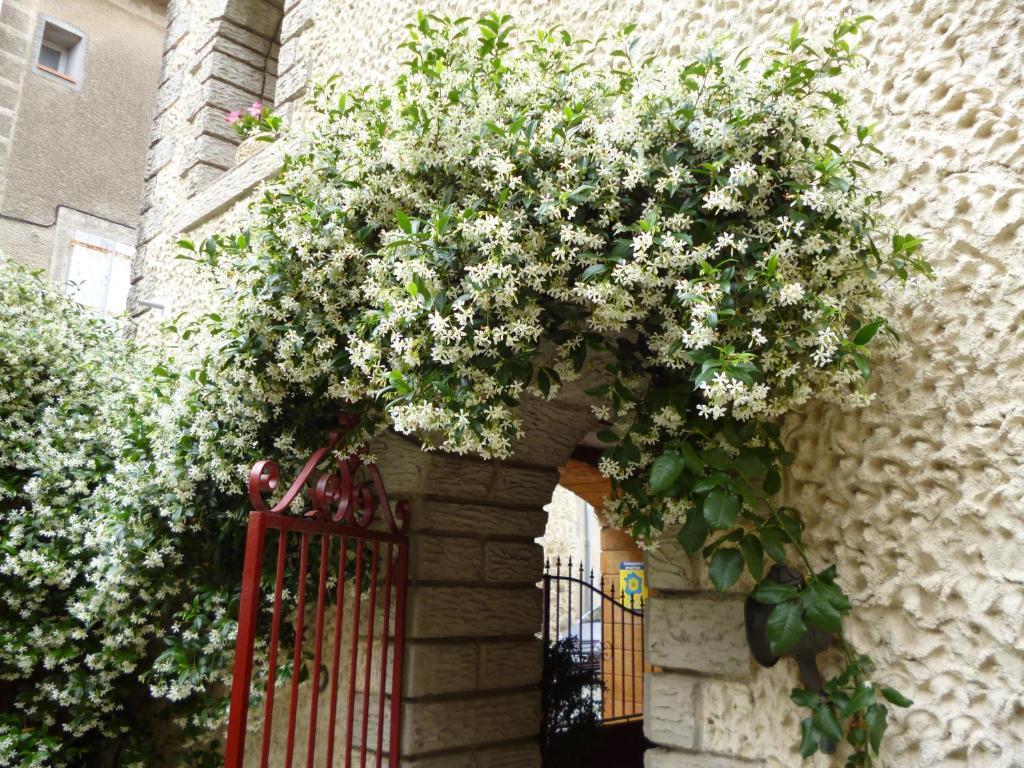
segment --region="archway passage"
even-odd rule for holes
[[[527,401],[523,406],[525,434],[511,460],[498,462],[424,451],[418,442],[389,432],[370,446],[392,498],[410,501],[409,562],[400,687],[383,683],[355,688],[357,693],[385,694],[383,708],[400,707],[401,728],[396,734],[386,732],[379,752],[370,744],[367,764],[425,768],[540,768],[544,648],[543,551],[537,540],[544,532],[548,516],[545,510],[562,475],[573,468],[595,481],[598,475],[569,461],[578,445],[597,426],[589,409],[568,397],[555,402]],[[644,562],[651,585],[650,601],[643,606],[645,673],[632,703],[642,699],[643,720],[630,719],[632,738],[619,741],[627,753],[608,764],[624,768],[644,750],[644,737],[655,744],[644,753],[647,764],[663,768],[704,766],[702,740],[722,737],[716,729],[735,726],[737,719],[710,711],[718,702],[739,700],[750,694],[743,681],[751,672],[742,629],[742,596],[714,595],[677,551],[639,557],[626,536],[604,529],[601,571],[632,557]],[[298,699],[305,707],[320,699],[321,712],[329,711],[329,686],[314,697],[311,678],[300,683]],[[610,761],[615,748],[595,737],[588,743]],[[724,743],[706,758],[720,760],[730,747]],[[614,700],[617,712],[624,701],[611,696],[601,699],[601,711]],[[637,648],[620,639],[618,654],[635,652]],[[317,621],[305,623],[306,636],[316,638]],[[332,638],[332,626],[325,626],[322,637]],[[601,489],[576,486],[591,495]]]
[[[642,552],[629,537],[611,526],[603,510],[604,500],[612,493],[609,481],[598,472],[593,463],[600,452],[580,445],[566,463],[558,468],[560,481],[547,508],[548,520],[545,536],[540,540],[545,549],[543,646],[545,654],[542,684],[542,717],[541,736],[542,764],[547,768],[641,768],[647,743],[643,735],[643,712],[645,664],[643,635],[646,594]]]

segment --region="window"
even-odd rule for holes
[[[81,81],[84,70],[84,41],[82,35],[56,21],[44,20],[42,24],[35,70],[45,75],[60,79],[71,84],[76,84]]]
[[[39,64],[52,70],[62,71],[62,67],[66,67],[67,51],[54,47],[46,43],[43,43],[40,50],[39,59]]]
[[[74,238],[70,244],[70,261],[68,275],[68,295],[80,303],[90,307],[100,316],[107,318],[125,313],[130,284],[131,262],[135,252],[134,247],[76,229]]]

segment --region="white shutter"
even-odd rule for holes
[[[82,304],[91,308],[100,316],[111,317],[125,313],[130,284],[131,258],[135,250],[130,246],[77,229],[74,240],[70,244],[68,283],[68,295]]]

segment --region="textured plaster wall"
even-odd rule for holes
[[[547,513],[547,521],[543,536],[536,540],[543,549],[544,560],[552,574],[558,573],[579,576],[579,564],[583,565],[584,580],[593,574],[594,584],[601,585],[601,532],[596,515],[586,509],[584,500],[559,484],[554,490],[551,500],[544,508]],[[556,632],[563,632],[580,618],[581,610],[590,610],[596,603],[577,600],[570,606],[569,592],[563,586],[558,591],[558,610],[551,612],[561,618]],[[589,517],[590,536],[588,549],[586,517]]]
[[[58,205],[78,210],[131,229],[137,226],[151,117],[156,96],[160,55],[164,33],[163,3],[152,0],[8,0],[0,17],[0,140],[0,160],[0,213],[12,218],[0,218],[0,245],[14,257],[38,268],[48,268],[53,254]],[[82,32],[85,46],[83,79],[73,86],[33,70],[41,18],[52,18]]]
[[[877,366],[878,400],[859,414],[815,406],[787,421],[785,436],[798,455],[784,494],[808,513],[808,534],[822,562],[837,560],[842,581],[860,606],[850,626],[853,641],[876,654],[880,680],[892,681],[916,702],[893,718],[884,764],[901,768],[955,766],[1018,767],[1024,764],[1024,385],[1020,370],[1024,352],[1024,158],[1021,117],[1024,100],[1024,4],[1019,0],[882,0],[868,4],[723,0],[502,2],[526,26],[562,24],[585,35],[634,19],[647,46],[665,55],[684,54],[698,34],[729,35],[758,49],[796,20],[819,29],[841,14],[869,10],[876,18],[861,48],[873,63],[850,82],[853,106],[864,122],[878,123],[878,142],[894,161],[878,180],[901,227],[924,237],[940,279],[929,296],[914,306],[895,308],[905,343],[899,354]],[[787,701],[796,674],[786,662],[771,670],[754,670],[741,644],[741,599],[705,597],[706,581],[670,551],[651,562],[650,659],[665,669],[648,686],[648,734],[663,747],[648,754],[649,767],[794,765],[798,713]],[[300,0],[290,3],[300,32],[282,45],[282,61],[318,75],[338,71],[351,83],[383,79],[401,57],[394,51],[411,6],[395,1]],[[168,245],[181,229],[205,232],[231,199],[274,167],[258,155],[205,191],[203,205],[187,204],[180,178],[170,170],[152,175],[149,189],[162,213],[150,216],[144,287],[173,297],[174,311],[207,304]],[[165,62],[164,83],[187,82],[188,44]],[[479,4],[463,1],[425,6],[452,15],[479,13]],[[183,133],[172,107],[154,138]],[[168,156],[169,170],[185,148],[177,145]],[[819,757],[816,766],[842,764]],[[192,34],[181,21],[176,35]]]
[[[600,544],[600,529],[596,515],[586,510],[586,502],[570,490],[559,484],[554,490],[550,503],[544,507],[548,515],[544,535],[537,540],[544,550],[545,559],[550,560],[554,568],[555,558],[560,558],[564,568],[571,555],[575,566],[581,563],[593,565],[596,573],[599,566]],[[588,553],[587,540],[586,517],[590,518],[590,539]]]

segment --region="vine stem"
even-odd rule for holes
[[[766,501],[766,505],[774,518],[800,556],[808,570],[810,578],[816,580],[817,576],[813,567],[799,538],[793,536],[779,514],[778,510]]]
[[[783,521],[779,512],[765,498],[765,503],[771,514],[801,558],[809,573],[809,579],[814,580],[819,579],[802,543],[798,537],[793,536]],[[852,670],[855,687],[858,688],[864,683],[859,668],[855,661],[856,654],[845,635],[844,622],[840,618],[840,631],[838,635],[839,644],[845,658],[848,669]],[[870,746],[870,732],[866,722],[862,720],[858,727],[864,733],[864,747],[862,753],[865,759],[864,766],[870,768],[873,764]]]

